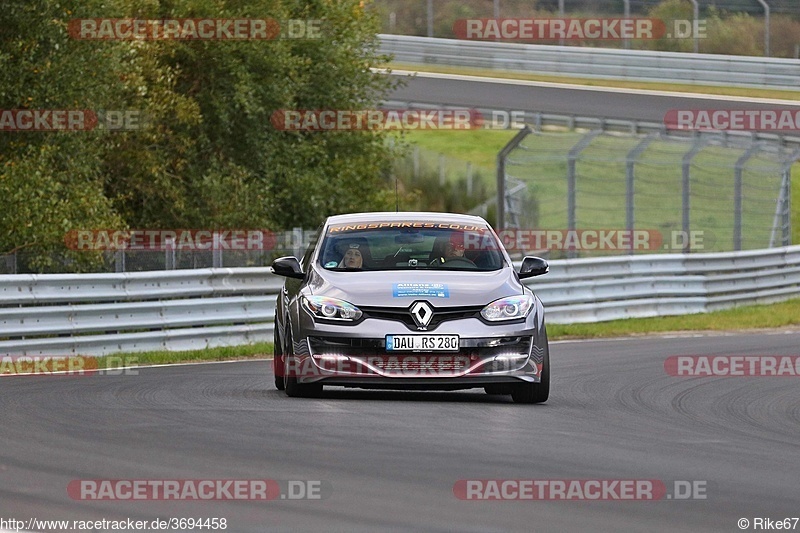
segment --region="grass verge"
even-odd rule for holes
[[[790,326],[800,326],[800,299],[794,299],[783,303],[743,307],[704,314],[629,319],[587,324],[548,324],[548,333],[551,341],[560,340],[622,337],[658,333],[689,331],[728,331],[779,328]],[[202,350],[168,352],[164,351],[116,354],[97,359],[97,368],[115,368],[121,366],[151,365],[193,362],[239,360],[272,356],[273,346],[270,342],[251,345],[214,348]]]
[[[394,70],[401,70],[475,76],[508,79],[579,85],[594,87],[604,87],[704,94],[715,95],[788,100],[800,100],[800,91],[735,87],[711,86],[656,82],[634,82],[622,80],[600,79],[550,75],[460,67],[412,65],[399,63],[393,63],[382,67]]]
[[[218,347],[198,350],[184,351],[158,351],[116,354],[97,358],[98,368],[112,368],[127,364],[133,366],[157,365],[192,362],[225,361],[253,358],[262,358],[273,355],[273,343],[258,343],[250,345]]]
[[[794,299],[782,303],[766,305],[745,306],[733,309],[703,314],[628,319],[586,324],[548,324],[547,328],[550,340],[559,340],[579,338],[596,338],[641,335],[651,333],[690,331],[724,331],[777,328],[800,325],[800,299]]]

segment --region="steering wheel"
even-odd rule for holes
[[[436,265],[440,267],[444,266],[459,265],[466,267],[475,267],[477,268],[475,263],[469,259],[462,257],[455,257],[444,260],[446,261],[440,263],[438,259],[434,260],[439,264]]]

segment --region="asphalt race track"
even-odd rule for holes
[[[673,109],[741,109],[745,110],[770,109],[800,106],[800,101],[788,102],[783,101],[769,102],[752,99],[671,94],[592,87],[577,88],[556,84],[541,84],[503,80],[487,81],[470,81],[461,77],[452,79],[421,73],[413,79],[407,75],[397,76],[406,80],[406,86],[395,90],[389,98],[393,101],[413,102],[479,108],[514,110],[592,117],[606,117],[653,122],[662,122],[667,111]]]
[[[527,406],[479,392],[381,392],[328,389],[321,399],[290,399],[273,387],[270,362],[256,361],[140,369],[138,375],[67,377],[48,376],[0,378],[0,405],[3,411],[0,442],[0,517],[79,520],[172,517],[226,517],[231,532],[298,531],[610,531],[738,531],[738,519],[800,517],[800,377],[671,377],[664,371],[664,360],[671,355],[799,355],[800,331],[789,332],[556,343],[552,344],[553,392],[547,405]],[[322,480],[331,486],[327,499],[296,501],[72,501],[66,487],[74,479],[212,479]],[[453,484],[460,479],[659,479],[671,489],[674,479],[706,482],[706,499],[684,501],[464,501],[454,497]]]

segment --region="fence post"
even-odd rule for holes
[[[698,54],[699,48],[699,40],[696,29],[698,27],[699,13],[699,7],[698,0],[689,0],[693,5],[693,22],[692,33],[694,34],[693,39],[693,52]]]
[[[634,244],[633,233],[635,224],[634,199],[634,193],[635,163],[638,158],[656,137],[658,133],[651,133],[636,145],[626,156],[626,229],[629,235],[630,246],[629,247],[629,253],[633,255],[634,249]]]
[[[757,0],[761,5],[764,9],[765,17],[765,26],[764,49],[764,56],[769,57],[771,53],[770,50],[770,7],[765,0]]]
[[[171,238],[167,238],[165,241],[165,270],[172,270],[176,269],[176,259],[175,240]]]
[[[743,170],[746,163],[760,148],[760,145],[754,144],[738,159],[735,165],[734,188],[734,227],[733,244],[735,252],[742,250],[742,190]]]
[[[783,224],[785,223],[785,205],[786,199],[785,197],[786,185],[789,178],[788,172],[784,168],[781,181],[779,197],[777,201],[776,208],[773,220],[773,224],[770,236],[769,249],[775,246],[776,233],[779,226],[781,227],[781,238],[782,246],[787,246],[783,243],[785,235]]]
[[[691,251],[689,238],[690,232],[691,184],[691,162],[696,155],[708,144],[708,140],[695,139],[693,146],[682,158],[682,226],[684,246],[683,253],[688,253]]]
[[[494,0],[493,3],[493,15],[495,19],[500,18],[500,0]]]
[[[223,268],[222,247],[221,236],[216,230],[211,234],[213,235],[212,248],[212,268]]]
[[[596,136],[602,134],[602,130],[596,130],[587,134],[577,143],[571,148],[568,154],[567,180],[568,192],[567,196],[568,228],[570,232],[576,231],[576,191],[577,187],[576,178],[576,162],[580,152],[588,146]],[[572,259],[576,255],[574,251],[568,251],[568,257]]]
[[[302,248],[303,234],[303,229],[300,227],[294,227],[292,232],[293,256],[299,259],[303,257],[302,256],[304,251]]]
[[[630,17],[630,0],[623,0],[624,4],[624,18],[627,19]],[[627,36],[624,40],[624,48],[626,49],[630,49],[630,40]]]
[[[467,193],[468,197],[471,197],[473,193],[473,181],[472,164],[468,161],[466,164],[466,181]]]
[[[433,4],[433,0],[427,0],[427,37],[434,37]]]
[[[778,225],[781,229],[781,246],[788,246],[792,244],[791,227],[791,170],[794,163],[800,156],[800,149],[797,149],[786,159],[783,168],[780,194],[778,200],[774,217],[769,246],[771,249],[774,245]]]
[[[445,158],[444,154],[439,154],[439,186],[444,187],[446,181],[445,162]]]
[[[115,256],[115,272],[120,273],[125,272],[125,252],[124,248],[116,249]]]
[[[785,221],[783,225],[783,245],[788,246],[792,245],[792,196],[791,189],[792,185],[791,174],[791,163],[787,172],[787,176],[785,192],[785,200],[784,219]]]
[[[420,149],[419,145],[415,145],[413,152],[413,166],[414,178],[419,180],[420,172]]]
[[[505,184],[505,177],[506,159],[510,152],[519,146],[523,139],[533,131],[526,124],[499,153],[496,160],[497,184],[497,213],[496,230],[501,232],[505,227],[505,197],[506,193]]]

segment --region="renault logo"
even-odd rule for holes
[[[430,305],[424,301],[417,301],[410,308],[410,312],[419,330],[425,330],[433,317],[433,311]]]

